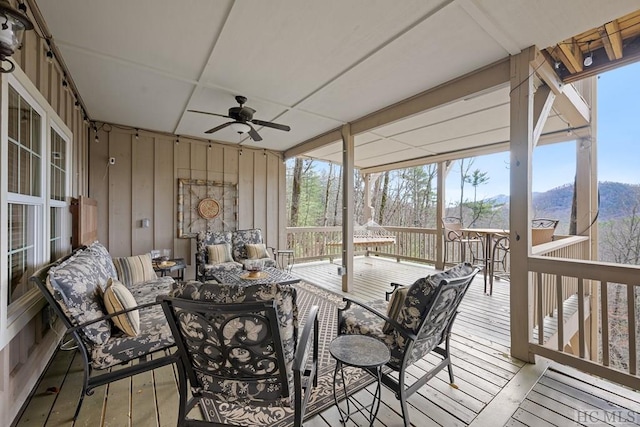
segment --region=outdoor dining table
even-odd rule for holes
[[[484,251],[484,266],[483,270],[484,280],[484,292],[487,293],[487,277],[491,271],[490,267],[493,241],[494,241],[494,236],[499,235],[509,235],[509,229],[497,228],[464,228],[459,230],[466,234],[473,233],[484,236],[485,240]]]

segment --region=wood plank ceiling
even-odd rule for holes
[[[596,28],[591,29],[559,43],[544,50],[554,62],[558,74],[564,82],[572,82],[583,78],[601,73],[612,68],[640,60],[640,10],[607,22]]]

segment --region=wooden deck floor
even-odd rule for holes
[[[617,386],[577,373],[568,376],[561,366],[545,372],[547,364],[543,362],[531,366],[509,357],[509,290],[506,282],[496,282],[492,297],[483,293],[482,275],[476,278],[463,302],[453,332],[452,353],[457,389],[449,387],[446,370],[440,373],[408,400],[411,421],[413,426],[501,426],[575,425],[579,411],[601,411],[605,408],[621,408],[638,412],[640,408],[638,396]],[[79,354],[59,350],[20,418],[14,424],[18,426],[175,426],[177,419],[177,394],[176,375],[173,367],[165,367],[98,388],[92,396],[86,397],[77,422],[72,424],[71,419],[79,393],[82,373]],[[353,297],[370,300],[383,297],[390,282],[409,283],[434,271],[424,265],[364,257],[356,259]],[[295,265],[293,272],[305,280],[341,294],[341,279],[337,274],[337,266],[326,262]],[[390,391],[383,387],[383,400],[375,426],[403,426],[398,402]],[[306,427],[324,427],[340,425],[337,409],[332,407],[304,423]],[[416,375],[432,366],[435,359],[429,356],[412,367],[410,372]],[[365,402],[371,401],[373,389],[369,386],[355,396]],[[366,425],[363,418],[347,426]]]

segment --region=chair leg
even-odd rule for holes
[[[404,427],[410,427],[409,414],[406,400],[407,397],[404,380],[405,375],[403,370],[398,373],[398,387],[397,396],[400,401],[401,409],[404,422]]]
[[[445,346],[445,356],[448,363],[447,368],[448,366],[448,372],[449,376],[450,384],[453,385],[455,384],[454,379],[453,369],[450,354],[450,334],[447,334]]]
[[[84,389],[81,391],[81,395],[80,397],[73,417],[73,421],[75,422],[79,414],[80,409],[82,405],[85,394],[85,390]]]

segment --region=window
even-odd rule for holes
[[[28,279],[35,270],[44,264],[58,258],[70,250],[70,217],[68,204],[69,194],[71,132],[64,125],[39,93],[27,83],[28,90],[14,75],[8,75],[2,85],[7,94],[2,106],[7,115],[7,126],[2,135],[3,142],[0,158],[6,158],[6,167],[2,168],[0,179],[7,183],[5,192],[0,195],[6,209],[3,213],[2,229],[6,231],[1,233],[3,251],[1,255],[6,261],[6,269],[0,273],[2,280],[1,292],[6,296],[7,306],[0,308],[0,312],[9,307],[9,321],[28,307],[27,301],[38,293]]]
[[[37,222],[38,212],[43,206],[41,177],[42,173],[42,149],[43,145],[41,128],[42,124],[41,114],[34,110],[33,106],[10,85],[8,93],[8,172],[8,235],[10,239],[8,247],[8,271],[9,283],[7,300],[10,305],[30,289],[28,279],[37,264],[37,255],[36,236],[42,228]]]

